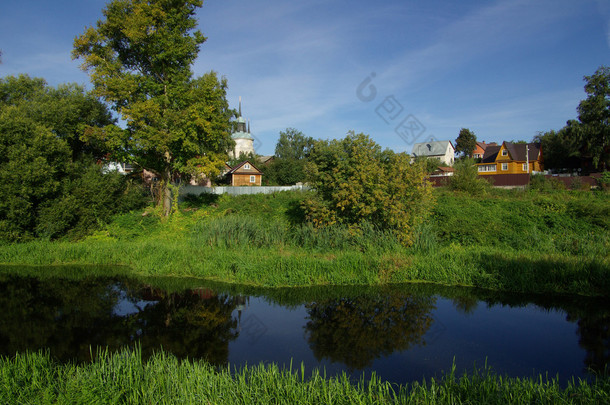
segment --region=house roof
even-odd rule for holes
[[[492,163],[496,161],[496,158],[501,148],[502,147],[498,145],[492,146],[493,145],[488,145],[485,150],[482,160],[482,163]]]
[[[455,150],[451,142],[452,141],[428,141],[430,142],[415,143],[412,150],[412,156],[442,156],[446,154],[448,148]]]
[[[274,160],[275,156],[271,155],[269,156],[259,156],[258,159],[261,164],[266,164]]]
[[[503,144],[494,146],[488,144],[481,163],[494,163],[500,150],[503,146],[508,152],[511,160],[516,161],[521,161],[525,162],[526,160],[535,161],[539,159],[540,151],[540,144],[536,143],[520,144],[509,142],[503,142]],[[526,150],[528,151],[527,158],[526,157]]]
[[[246,163],[250,164],[251,169],[244,169],[243,168],[242,173],[247,174],[255,174],[253,175],[259,174],[263,174],[260,170],[253,165],[250,161],[246,160],[246,161],[240,163],[231,169],[228,173],[229,174],[234,174],[241,170]]]
[[[533,143],[523,144],[518,144],[510,142],[504,142],[505,147],[509,152],[509,154],[513,160],[520,161],[524,161],[528,160],[533,161],[538,160],[540,149],[540,144]],[[526,149],[527,151],[527,158],[526,155]]]

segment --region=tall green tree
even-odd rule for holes
[[[48,86],[44,79],[21,76],[0,79],[0,185],[0,239],[14,241],[24,240],[38,236],[54,238],[70,233],[82,235],[123,208],[129,209],[138,205],[139,193],[134,189],[135,194],[126,193],[129,185],[126,179],[117,173],[105,174],[102,167],[94,162],[100,150],[84,143],[78,139],[85,125],[95,126],[109,124],[113,121],[107,108],[99,101],[85,92],[82,87],[74,85],[61,85],[56,88]],[[134,205],[123,206],[125,194],[135,196]]]
[[[314,143],[314,139],[306,136],[300,131],[294,128],[288,128],[285,130],[280,132],[280,136],[276,145],[275,152],[275,158],[300,160],[305,158],[309,155]]]
[[[458,153],[468,157],[472,157],[473,152],[476,146],[476,135],[470,130],[462,127],[455,142],[456,142],[455,150],[457,154]]]
[[[104,18],[98,21],[95,28],[90,27],[74,41],[73,57],[83,59],[81,68],[89,73],[96,94],[110,104],[126,123],[126,131],[118,130],[114,127],[107,127],[105,131],[90,131],[87,136],[103,141],[112,146],[116,154],[156,174],[161,183],[163,209],[166,215],[170,214],[172,197],[170,183],[179,176],[184,177],[203,175],[214,177],[220,172],[227,157],[226,151],[233,145],[230,136],[230,120],[233,115],[226,99],[227,82],[212,72],[193,79],[191,68],[198,54],[200,46],[206,39],[196,27],[195,11],[202,6],[202,0],[112,0],[103,11]]]
[[[610,167],[610,67],[601,66],[593,75],[583,77],[586,82],[584,89],[587,94],[587,98],[581,101],[577,109],[578,113],[578,122],[568,122],[568,128],[580,142],[580,149],[582,157],[590,159],[595,169],[605,169]]]
[[[288,128],[280,132],[280,136],[275,149],[275,158],[272,163],[266,166],[265,171],[265,178],[270,184],[287,185],[293,185],[297,183],[305,181],[305,167],[309,154],[313,147],[314,143],[314,139],[305,135],[299,130],[292,128]]]

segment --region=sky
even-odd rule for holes
[[[610,0],[496,0],[464,1],[434,0],[389,0],[377,2],[358,0],[264,0],[206,0],[197,13],[200,30],[207,38],[192,69],[196,77],[212,70],[229,80],[227,97],[231,107],[236,109],[241,95],[243,117],[250,120],[258,154],[273,155],[279,132],[292,127],[316,139],[343,138],[350,130],[367,134],[383,147],[410,153],[414,142],[456,139],[461,128],[473,130],[479,141],[531,140],[538,132],[562,128],[567,120],[576,118],[578,102],[585,98],[583,76],[592,74],[602,65],[610,66]],[[74,39],[101,18],[105,0],[2,0],[0,7],[0,76],[25,74],[46,79],[50,85],[75,82],[91,89],[88,75],[79,69],[80,61],[70,58]]]

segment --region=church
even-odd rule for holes
[[[241,95],[239,98],[239,108],[238,113],[239,115],[236,120],[237,126],[236,131],[231,136],[235,142],[235,146],[233,150],[229,152],[229,157],[233,159],[236,158],[243,154],[251,156],[254,156],[255,152],[254,147],[254,139],[250,131],[250,123],[246,124],[246,120],[242,117],[241,106]]]

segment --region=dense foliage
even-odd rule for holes
[[[227,158],[227,151],[232,147],[230,119],[234,112],[229,109],[226,97],[227,82],[212,72],[193,79],[191,68],[205,39],[201,32],[196,29],[195,11],[203,4],[200,0],[166,1],[115,0],[108,3],[103,11],[104,19],[98,21],[96,28],[90,27],[80,36],[75,39],[73,57],[83,59],[82,69],[89,72],[96,95],[104,99],[126,122],[128,128],[124,131],[112,127],[90,133],[90,138],[105,142],[116,154],[154,173],[160,179],[163,208],[166,215],[170,214],[172,198],[170,184],[176,176],[186,177],[201,175],[213,178],[219,174]]]
[[[306,178],[305,167],[314,144],[313,138],[308,137],[301,132],[293,128],[289,128],[280,132],[280,136],[276,145],[274,158],[272,162],[265,167],[265,182],[272,185],[293,185],[299,183],[305,182]]]
[[[452,190],[463,191],[474,195],[483,193],[490,188],[490,183],[485,179],[478,175],[477,167],[474,163],[474,160],[470,158],[465,158],[455,162],[454,167],[454,175],[450,177],[449,186]]]
[[[476,135],[470,129],[462,128],[459,133],[458,137],[455,141],[455,152],[464,156],[468,157],[472,157],[473,152],[476,146]]]
[[[411,164],[409,155],[403,153],[399,154],[383,149],[366,135],[351,133],[344,140],[317,141],[310,154],[307,170],[309,183],[316,191],[314,197],[305,201],[304,205],[308,220],[316,226],[325,226],[337,223],[356,227],[366,221],[381,228],[393,231],[402,243],[406,245],[412,244],[414,227],[423,221],[432,208],[433,202],[431,185],[425,181],[425,167],[420,164]]]
[[[98,100],[85,92],[83,88],[75,85],[61,85],[57,88],[52,88],[42,79],[20,76],[0,79],[0,185],[0,240],[14,241],[28,239],[36,236],[59,237],[68,232],[75,236],[84,234],[101,223],[108,221],[113,213],[127,210],[141,205],[141,194],[136,187],[131,187],[126,179],[116,173],[105,174],[101,165],[96,164],[93,157],[100,157],[105,151],[92,145],[84,143],[80,138],[86,125],[95,126],[112,124],[112,120],[108,111]]]

